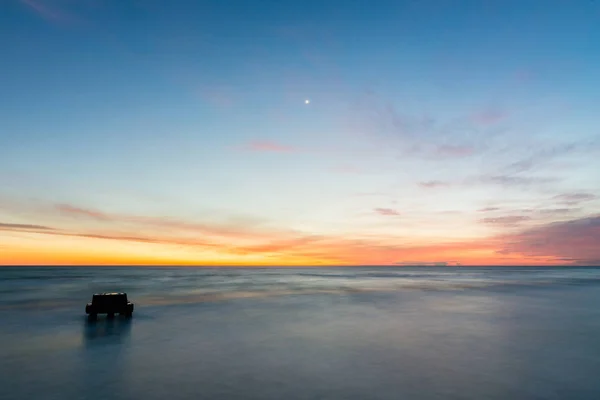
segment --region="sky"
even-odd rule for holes
[[[600,265],[600,1],[591,0],[393,0],[219,1],[112,0],[4,0],[0,4],[0,264],[13,265],[384,265]]]

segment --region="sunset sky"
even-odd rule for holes
[[[405,265],[441,263],[471,265],[600,265],[600,2],[592,0],[397,0],[215,1],[118,0],[2,0],[0,12],[0,264],[357,265]]]

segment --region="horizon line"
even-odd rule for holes
[[[48,268],[74,268],[78,267],[87,268],[123,268],[127,267],[142,268],[243,268],[266,269],[289,268],[508,268],[512,267],[527,268],[600,268],[600,265],[575,265],[571,264],[559,265],[545,265],[541,264],[537,265],[507,265],[492,264],[472,265],[396,265],[386,264],[380,265],[376,264],[350,265],[205,265],[167,264],[163,265],[151,264],[53,264],[41,264],[37,265],[29,264],[22,264],[6,265],[0,264],[0,268],[35,268],[39,267]]]

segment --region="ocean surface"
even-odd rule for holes
[[[0,400],[25,399],[279,399],[600,399],[600,268],[427,267],[333,268],[232,268],[0,267]],[[135,305],[134,318],[88,321],[83,311],[93,292],[125,291]]]

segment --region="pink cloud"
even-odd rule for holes
[[[490,109],[476,113],[471,116],[471,120],[475,123],[482,125],[491,125],[496,124],[504,120],[508,117],[508,113],[503,111]]]
[[[364,171],[355,166],[349,165],[339,165],[332,168],[333,171],[338,173],[347,174],[359,174],[363,172]]]
[[[284,145],[276,142],[268,141],[253,141],[244,146],[246,150],[258,152],[267,152],[284,153],[297,152],[297,149],[291,146]]]
[[[200,90],[200,95],[205,101],[209,102],[213,106],[225,108],[233,106],[235,102],[235,99],[232,90],[226,87],[220,87],[216,88],[209,88]]]
[[[534,79],[534,74],[531,70],[525,69],[521,69],[516,71],[514,75],[515,79],[519,82],[528,82]]]
[[[480,212],[489,212],[498,211],[501,209],[497,207],[486,207],[478,210]]]
[[[531,220],[531,217],[525,216],[520,216],[514,215],[516,216],[505,216],[485,218],[480,221],[487,224],[501,225],[506,226],[514,226],[526,221]]]
[[[448,186],[448,183],[441,181],[437,180],[433,180],[431,181],[427,181],[421,182],[420,181],[419,186],[426,188],[434,188]]]
[[[378,214],[386,216],[397,216],[401,215],[398,211],[390,208],[375,208],[374,211]]]
[[[500,252],[502,254],[518,253],[528,257],[551,256],[577,264],[590,265],[598,265],[600,258],[600,216],[596,216],[563,222],[554,223],[537,228],[530,229],[505,238],[505,244]]]
[[[435,150],[435,154],[440,156],[444,156],[463,157],[469,156],[475,153],[475,149],[469,146],[451,145],[440,145]]]

